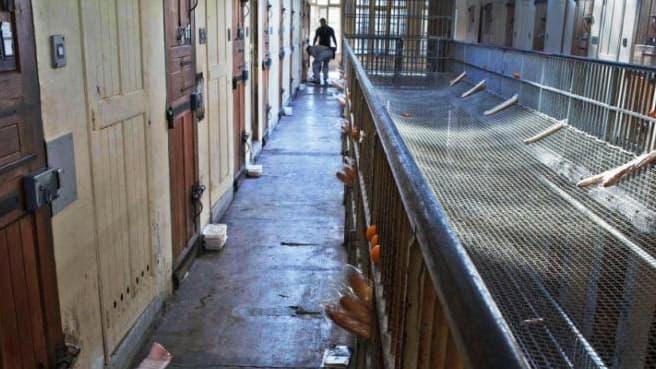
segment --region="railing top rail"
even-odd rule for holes
[[[448,41],[451,43],[484,48],[492,49],[528,54],[538,55],[544,57],[554,58],[588,63],[606,65],[620,68],[631,69],[639,71],[651,72],[652,73],[656,72],[656,67],[634,64],[598,59],[576,56],[545,52],[541,51],[529,50],[515,48],[503,46],[478,43],[473,43],[464,41],[449,39]],[[446,41],[446,39],[438,37],[438,39]]]
[[[347,38],[368,39],[372,39],[393,40],[401,40],[405,38],[402,36],[385,35],[365,34],[360,34],[356,33],[352,34],[347,32],[344,36]],[[422,37],[417,37],[420,38]]]
[[[464,356],[465,367],[479,369],[493,368],[516,369],[527,369],[529,365],[510,329],[468,254],[450,227],[445,214],[400,135],[395,125],[378,95],[364,68],[345,39],[343,48],[345,56],[352,61],[353,73],[357,78],[369,108],[383,148],[388,160],[398,189],[419,243],[425,264],[433,282],[437,287],[437,293],[446,311],[446,315],[456,341]]]

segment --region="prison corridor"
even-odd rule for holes
[[[340,282],[345,256],[343,248],[343,187],[333,176],[341,164],[338,103],[331,96],[334,88],[310,87],[300,92],[292,104],[293,116],[282,117],[257,162],[263,165],[263,177],[244,180],[222,222],[228,225],[228,241],[222,252],[202,254],[169,302],[143,349],[145,354],[153,342],[158,342],[174,355],[170,368],[263,367],[280,368],[319,367],[324,349],[333,344],[348,344],[349,337],[324,317],[322,304],[331,298]]]

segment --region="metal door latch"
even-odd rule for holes
[[[60,196],[59,195],[61,170],[57,168],[45,168],[31,173],[24,177],[23,184],[25,193],[26,207],[27,211],[34,211],[42,207],[51,203]]]
[[[194,219],[195,219],[201,214],[203,210],[202,197],[207,187],[200,182],[195,182],[192,186],[191,191],[191,195],[194,205],[195,210]]]

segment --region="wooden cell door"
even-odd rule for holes
[[[272,63],[270,44],[270,40],[271,28],[270,23],[271,11],[267,3],[264,13],[261,18],[263,21],[264,32],[262,33],[263,37],[263,53],[264,57],[262,61],[262,92],[264,109],[263,120],[263,129],[265,133],[268,130],[269,116],[271,110],[270,97],[270,70]]]
[[[310,22],[311,8],[309,3],[304,0],[302,2],[302,16],[301,14],[302,22],[302,29],[301,34],[303,39],[302,44],[302,66],[301,77],[302,81],[307,81],[308,77],[309,70],[310,64],[310,55],[304,50],[310,45],[309,41],[310,33]]]
[[[48,205],[31,212],[26,209],[26,194],[23,189],[24,177],[30,173],[43,169],[46,165],[41,116],[31,5],[29,0],[0,1],[0,91],[0,369],[16,369],[55,368],[55,352],[63,347],[51,229],[50,212]]]
[[[294,74],[295,55],[294,38],[295,34],[294,33],[294,20],[295,16],[294,1],[291,2],[290,25],[290,34],[289,41],[290,49],[289,76],[288,86],[289,86],[288,90],[290,94],[290,100],[292,95],[293,90]]]
[[[186,250],[190,249],[189,241],[193,238],[196,231],[196,207],[192,194],[197,181],[196,132],[196,126],[191,106],[191,96],[194,90],[195,80],[194,24],[189,0],[166,0],[165,24],[166,28],[167,64],[167,95],[169,130],[169,152],[171,184],[173,255],[175,263],[179,264],[186,254]]]
[[[285,40],[284,36],[285,30],[284,26],[285,12],[284,8],[281,8],[280,20],[279,29],[279,66],[278,70],[279,74],[279,84],[278,82],[279,90],[279,102],[278,100],[279,111],[281,112],[283,108],[284,97],[285,91],[285,87],[283,75],[284,75],[285,47]]]
[[[251,129],[253,141],[260,141],[258,122],[260,113],[258,96],[259,98],[260,89],[257,82],[260,75],[260,67],[261,51],[258,46],[260,39],[260,34],[263,30],[260,29],[258,19],[258,0],[252,1],[250,7],[255,10],[250,12],[250,18],[249,22],[251,26],[251,48],[253,51],[253,55],[250,68],[254,73],[253,77],[255,80],[251,88]]]
[[[245,94],[246,74],[247,68],[245,60],[245,46],[244,11],[241,0],[233,0],[232,38],[233,38],[233,114],[234,154],[234,177],[236,181],[243,171],[245,164],[245,146],[242,138],[245,132]]]

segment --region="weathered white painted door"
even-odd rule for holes
[[[210,135],[209,139],[210,161],[210,203],[215,204],[231,184],[233,169],[233,130],[231,122],[233,114],[232,109],[232,44],[228,36],[228,29],[231,25],[232,19],[232,0],[207,0],[207,40],[208,86],[207,109]]]
[[[96,209],[97,249],[101,307],[105,352],[111,354],[154,295],[153,278],[154,262],[150,236],[148,185],[149,181],[148,132],[148,105],[147,92],[144,87],[144,62],[142,56],[144,36],[142,32],[142,2],[126,0],[80,0],[81,7],[88,108],[93,195]]]

